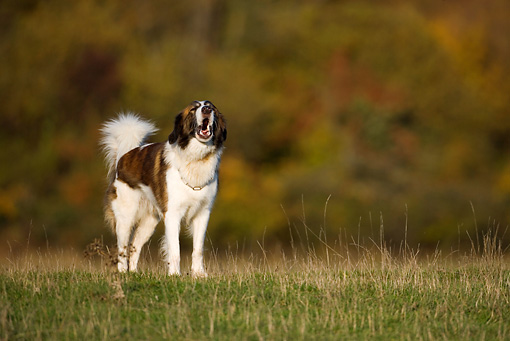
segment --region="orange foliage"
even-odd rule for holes
[[[90,203],[90,199],[92,194],[92,180],[88,174],[84,173],[76,173],[71,175],[64,178],[59,184],[59,189],[63,199],[65,200],[65,202],[75,207],[79,207]]]

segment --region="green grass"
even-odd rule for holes
[[[4,265],[0,273],[0,339],[190,339],[246,340],[268,339],[307,340],[368,339],[510,339],[510,266],[501,252],[484,252],[480,257],[473,254],[454,259],[437,255],[419,260],[415,255],[390,256],[386,250],[379,248],[374,251],[362,250],[354,257],[346,253],[341,255],[327,248],[321,257],[314,253],[301,257],[272,256],[268,261],[266,251],[260,256],[241,257],[209,255],[209,278],[196,280],[189,276],[167,277],[161,267],[145,264],[143,273],[119,274],[105,265],[76,258],[66,264],[59,255],[28,257]]]

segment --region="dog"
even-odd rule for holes
[[[191,274],[195,277],[207,277],[203,260],[203,248],[206,231],[211,211],[218,189],[218,171],[221,157],[227,135],[226,122],[219,110],[209,101],[194,101],[176,116],[173,130],[165,142],[147,144],[147,138],[158,130],[153,123],[144,120],[134,113],[121,114],[116,118],[106,122],[101,128],[102,138],[100,142],[103,147],[108,168],[109,185],[105,195],[105,218],[115,233],[117,238],[119,272],[136,271],[142,247],[151,237],[159,221],[164,220],[165,228],[162,249],[167,262],[169,275],[180,275],[180,254],[179,235],[181,226],[187,227],[193,238],[193,244]]]

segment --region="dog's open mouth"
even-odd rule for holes
[[[208,139],[210,138],[212,134],[211,130],[209,126],[209,119],[207,118],[205,118],[202,123],[197,129],[197,134],[200,138],[204,139]]]

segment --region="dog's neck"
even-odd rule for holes
[[[195,190],[199,190],[214,181],[215,181],[217,170],[223,149],[219,149],[212,145],[204,144],[193,138],[184,149],[175,144],[169,145],[166,160],[172,167],[176,167],[183,182],[189,187]]]

